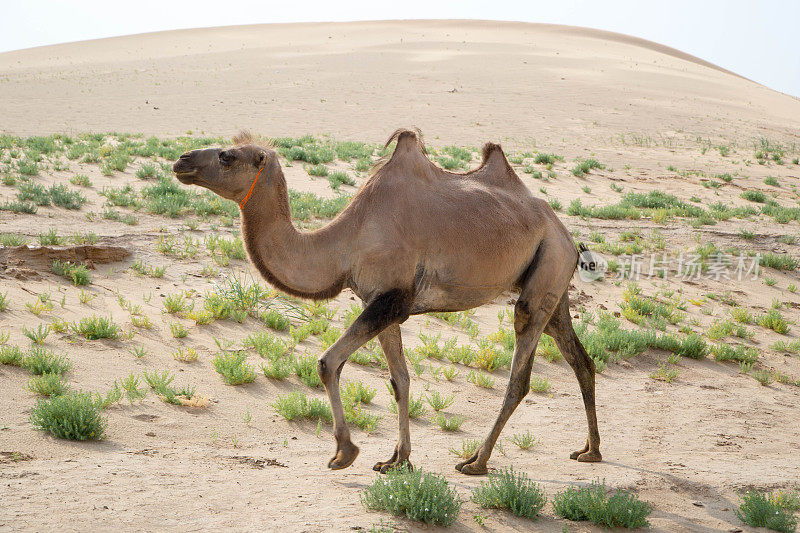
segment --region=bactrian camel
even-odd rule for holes
[[[391,157],[377,166],[346,208],[326,226],[313,232],[299,232],[291,221],[286,182],[275,150],[243,133],[229,149],[208,148],[184,153],[172,168],[180,182],[203,187],[240,204],[243,240],[250,259],[268,283],[289,294],[312,299],[329,299],[349,287],[363,302],[365,308],[343,335],[321,355],[317,367],[331,404],[337,451],[327,465],[334,470],[351,466],[360,449],[351,441],[340,396],[339,381],[343,366],[353,352],[377,335],[388,363],[391,384],[398,407],[399,438],[391,458],[374,466],[380,473],[408,461],[411,449],[409,423],[409,375],[403,353],[400,325],[412,315],[438,311],[460,311],[483,305],[508,290],[519,291],[514,315],[516,346],[503,406],[488,436],[472,456],[455,467],[464,474],[486,474],[487,462],[504,425],[528,391],[535,349],[543,331],[552,337],[577,376],[589,424],[586,445],[569,456],[580,461],[601,461],[595,403],[595,367],[572,327],[567,290],[579,255],[569,233],[546,202],[533,196],[512,169],[499,145],[488,143],[483,148],[481,166],[466,173],[447,172],[428,160],[418,132],[398,129],[386,143],[397,142]]]

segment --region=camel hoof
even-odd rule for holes
[[[588,445],[583,448],[579,450],[572,452],[569,457],[573,460],[578,460],[579,456],[580,456],[585,453],[587,453],[589,449]]]
[[[359,448],[353,444],[349,443],[339,449],[334,457],[328,462],[328,468],[335,470],[343,469],[349,467],[355,460],[359,452]]]
[[[474,463],[464,464],[460,469],[456,468],[463,474],[468,475],[484,475],[488,473],[488,469],[485,465],[481,465]]]
[[[602,456],[599,451],[588,451],[577,456],[577,460],[580,462],[602,462]]]
[[[413,467],[411,463],[407,460],[403,461],[399,461],[380,463],[378,463],[372,468],[382,474],[386,474],[388,472],[397,468],[404,467],[408,469],[409,471],[413,471]]]
[[[459,463],[455,466],[455,469],[460,472],[461,472],[464,467],[476,461],[477,459],[477,452],[471,456],[471,457],[464,461]]]

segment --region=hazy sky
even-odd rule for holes
[[[0,0],[2,15],[0,22],[0,52],[43,45],[96,38],[182,28],[281,22],[459,18],[505,20],[564,24],[597,28],[641,37],[685,51],[777,90],[800,97],[800,0],[672,0],[656,2],[651,0],[619,0],[477,1],[395,0],[387,2],[367,1],[297,0],[276,2],[248,0],[228,0],[212,2],[204,0],[139,0],[125,1],[103,0]]]

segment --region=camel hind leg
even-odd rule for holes
[[[462,473],[472,475],[487,474],[487,462],[504,426],[516,408],[529,391],[531,373],[535,350],[540,337],[552,314],[556,309],[562,294],[566,291],[575,265],[574,259],[575,253],[570,241],[563,243],[558,241],[554,243],[542,243],[532,262],[515,307],[515,317],[514,326],[516,338],[516,346],[508,385],[501,410],[491,431],[479,448],[469,459],[456,465],[456,469]]]
[[[570,458],[583,462],[598,462],[603,459],[599,449],[600,442],[595,403],[595,366],[593,361],[586,351],[573,328],[569,308],[568,294],[565,292],[545,329],[545,333],[553,337],[559,349],[572,368],[579,383],[584,403],[588,425],[588,436],[585,446],[581,449],[571,453]]]
[[[411,449],[409,419],[409,391],[410,379],[402,347],[401,331],[398,324],[393,324],[381,332],[378,337],[388,363],[390,374],[390,381],[397,405],[399,429],[398,442],[391,457],[388,461],[377,462],[372,469],[382,473],[401,465],[411,466],[408,460]]]

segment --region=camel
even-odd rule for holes
[[[578,261],[578,252],[570,235],[546,201],[534,197],[512,169],[499,145],[488,143],[483,147],[481,166],[464,174],[444,171],[428,159],[418,130],[398,129],[385,144],[397,143],[392,155],[379,162],[345,209],[327,225],[313,232],[299,232],[291,221],[286,182],[276,152],[246,133],[235,137],[232,148],[210,148],[185,152],[172,168],[181,183],[198,185],[240,204],[243,241],[250,259],[266,281],[281,291],[304,298],[329,299],[349,287],[364,304],[363,312],[318,361],[318,370],[332,408],[336,450],[327,467],[338,470],[352,465],[360,449],[352,442],[340,397],[339,382],[343,366],[353,352],[377,336],[388,363],[390,382],[398,408],[399,437],[391,458],[373,466],[380,473],[410,462],[409,375],[403,353],[400,326],[409,316],[436,311],[465,311],[493,300],[506,290],[518,291],[513,324],[516,340],[509,381],[502,407],[492,429],[473,455],[455,467],[463,474],[485,474],[492,450],[507,420],[528,392],[535,349],[543,331],[552,337],[578,378],[588,423],[588,437],[584,446],[569,457],[587,463],[601,460],[595,403],[595,367],[572,327],[567,290]]]

